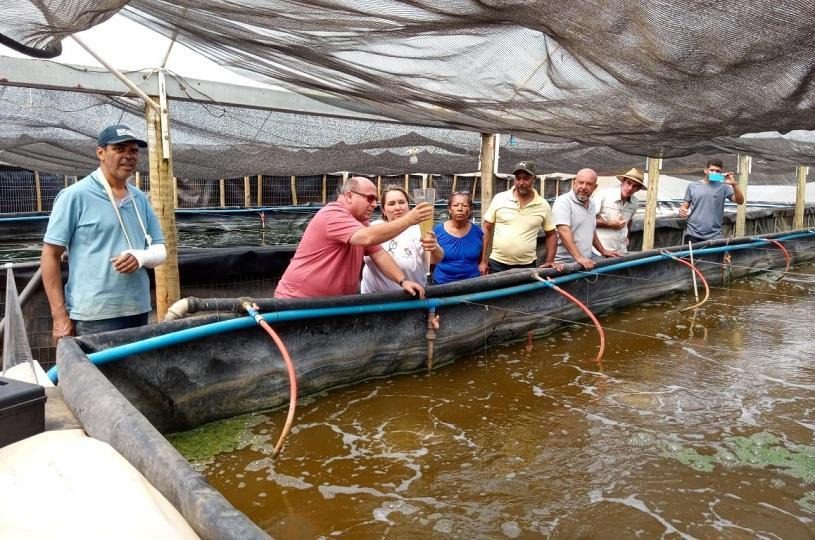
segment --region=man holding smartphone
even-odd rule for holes
[[[683,244],[690,242],[694,243],[721,237],[725,199],[731,200],[741,205],[746,200],[732,172],[723,173],[723,162],[718,159],[709,159],[704,170],[705,176],[703,181],[688,185],[683,202],[679,210],[679,217],[688,218],[683,238]]]

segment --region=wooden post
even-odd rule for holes
[[[64,175],[64,188],[67,188],[69,184],[68,181],[68,175]]]
[[[377,190],[377,196],[381,197],[382,189],[381,182],[382,178],[381,175],[377,175],[377,180],[376,184]]]
[[[406,192],[410,193],[409,186],[409,174],[405,174],[404,177],[404,188]]]
[[[263,194],[262,185],[262,175],[258,173],[257,178],[257,203],[258,207],[262,207],[263,203],[262,202],[262,192]]]
[[[737,214],[735,228],[735,236],[740,237],[745,235],[746,223],[746,210],[748,183],[751,160],[750,156],[738,154],[738,183],[740,188],[744,194],[745,198],[745,203],[737,206]]]
[[[495,169],[495,154],[496,138],[495,134],[481,133],[481,206],[483,213],[488,208],[492,198],[493,192],[493,176]]]
[[[804,228],[805,220],[805,209],[806,183],[809,167],[803,165],[799,165],[796,170],[797,184],[795,209],[793,223],[793,229],[800,229]]]
[[[178,208],[179,204],[178,193],[178,179],[174,176],[173,175],[172,180],[173,203],[174,208]]]
[[[36,212],[42,212],[42,198],[41,181],[40,176],[38,171],[34,171],[35,188],[36,202]]]
[[[219,193],[220,205],[222,209],[226,206],[225,201],[225,179],[221,178],[220,180],[219,178]]]
[[[322,193],[321,191],[322,204],[327,204],[327,175],[325,174],[323,175],[322,176]]]
[[[422,188],[425,189],[429,187],[429,175],[427,174],[422,174]]]
[[[292,205],[296,206],[297,204],[298,206],[298,201],[296,185],[296,176],[292,175],[290,178],[291,197],[292,201]]]
[[[244,176],[244,207],[251,207],[251,191],[250,176]]]
[[[642,251],[649,250],[654,248],[654,240],[658,197],[659,177],[659,170],[661,166],[661,158],[648,157],[647,164],[648,175],[645,220],[643,228]]]
[[[180,287],[178,271],[177,246],[177,234],[175,218],[175,206],[177,202],[175,179],[173,175],[171,153],[165,154],[162,141],[162,114],[147,103],[145,109],[149,158],[149,169],[151,202],[164,235],[167,258],[163,264],[155,268],[156,298],[157,317],[159,321],[163,319],[169,307],[180,298]],[[165,100],[161,99],[165,120],[167,117]],[[166,137],[169,137],[169,130],[165,128]]]
[[[451,195],[456,192],[457,176],[458,175],[453,175],[452,179],[451,190]]]
[[[135,180],[134,180],[136,188],[141,189],[141,176],[140,172],[136,171],[135,174]]]

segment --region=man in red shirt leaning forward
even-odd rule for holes
[[[433,213],[433,206],[425,202],[419,204],[402,217],[369,228],[369,220],[377,205],[377,188],[371,181],[363,177],[351,177],[344,182],[337,200],[320,209],[307,227],[293,258],[275,290],[275,298],[306,298],[355,294],[359,292],[361,267],[365,255],[369,255],[385,276],[397,283],[410,294],[424,299],[424,289],[420,284],[408,280],[389,253],[381,248],[380,244],[394,238],[409,227],[431,217]]]

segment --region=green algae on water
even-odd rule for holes
[[[674,459],[699,471],[712,472],[716,463],[731,466],[744,466],[763,469],[773,468],[806,482],[815,482],[815,448],[798,445],[786,445],[777,437],[764,431],[747,437],[739,436],[727,438],[719,449],[713,455],[704,455],[692,448],[687,448],[675,443],[662,444],[662,456]]]
[[[799,505],[804,509],[810,512],[815,513],[815,491],[805,493],[803,497],[797,501]]]
[[[239,448],[247,438],[247,430],[266,419],[261,415],[244,415],[209,423],[189,431],[172,434],[167,436],[168,441],[181,453],[183,457],[192,463],[208,461],[218,454],[233,451]]]
[[[692,468],[698,471],[707,472],[712,472],[714,469],[714,464],[716,460],[716,455],[705,455],[698,453],[695,449],[682,447],[677,448],[678,445],[672,444],[664,446],[662,455],[666,457],[671,457],[678,460],[679,462]]]

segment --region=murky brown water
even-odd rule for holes
[[[433,373],[371,382],[300,401],[294,429],[279,459],[268,458],[286,412],[253,416],[239,451],[221,454],[201,465],[212,484],[273,536],[281,538],[538,538],[814,538],[815,522],[815,346],[811,343],[815,284],[777,284],[765,279],[736,283],[731,290],[713,289],[710,301],[693,317],[676,311],[688,298],[674,297],[602,317],[609,343],[602,370],[592,361],[598,340],[593,327],[577,326],[531,344],[489,349],[484,355],[462,359]],[[815,274],[814,266],[796,270]]]

